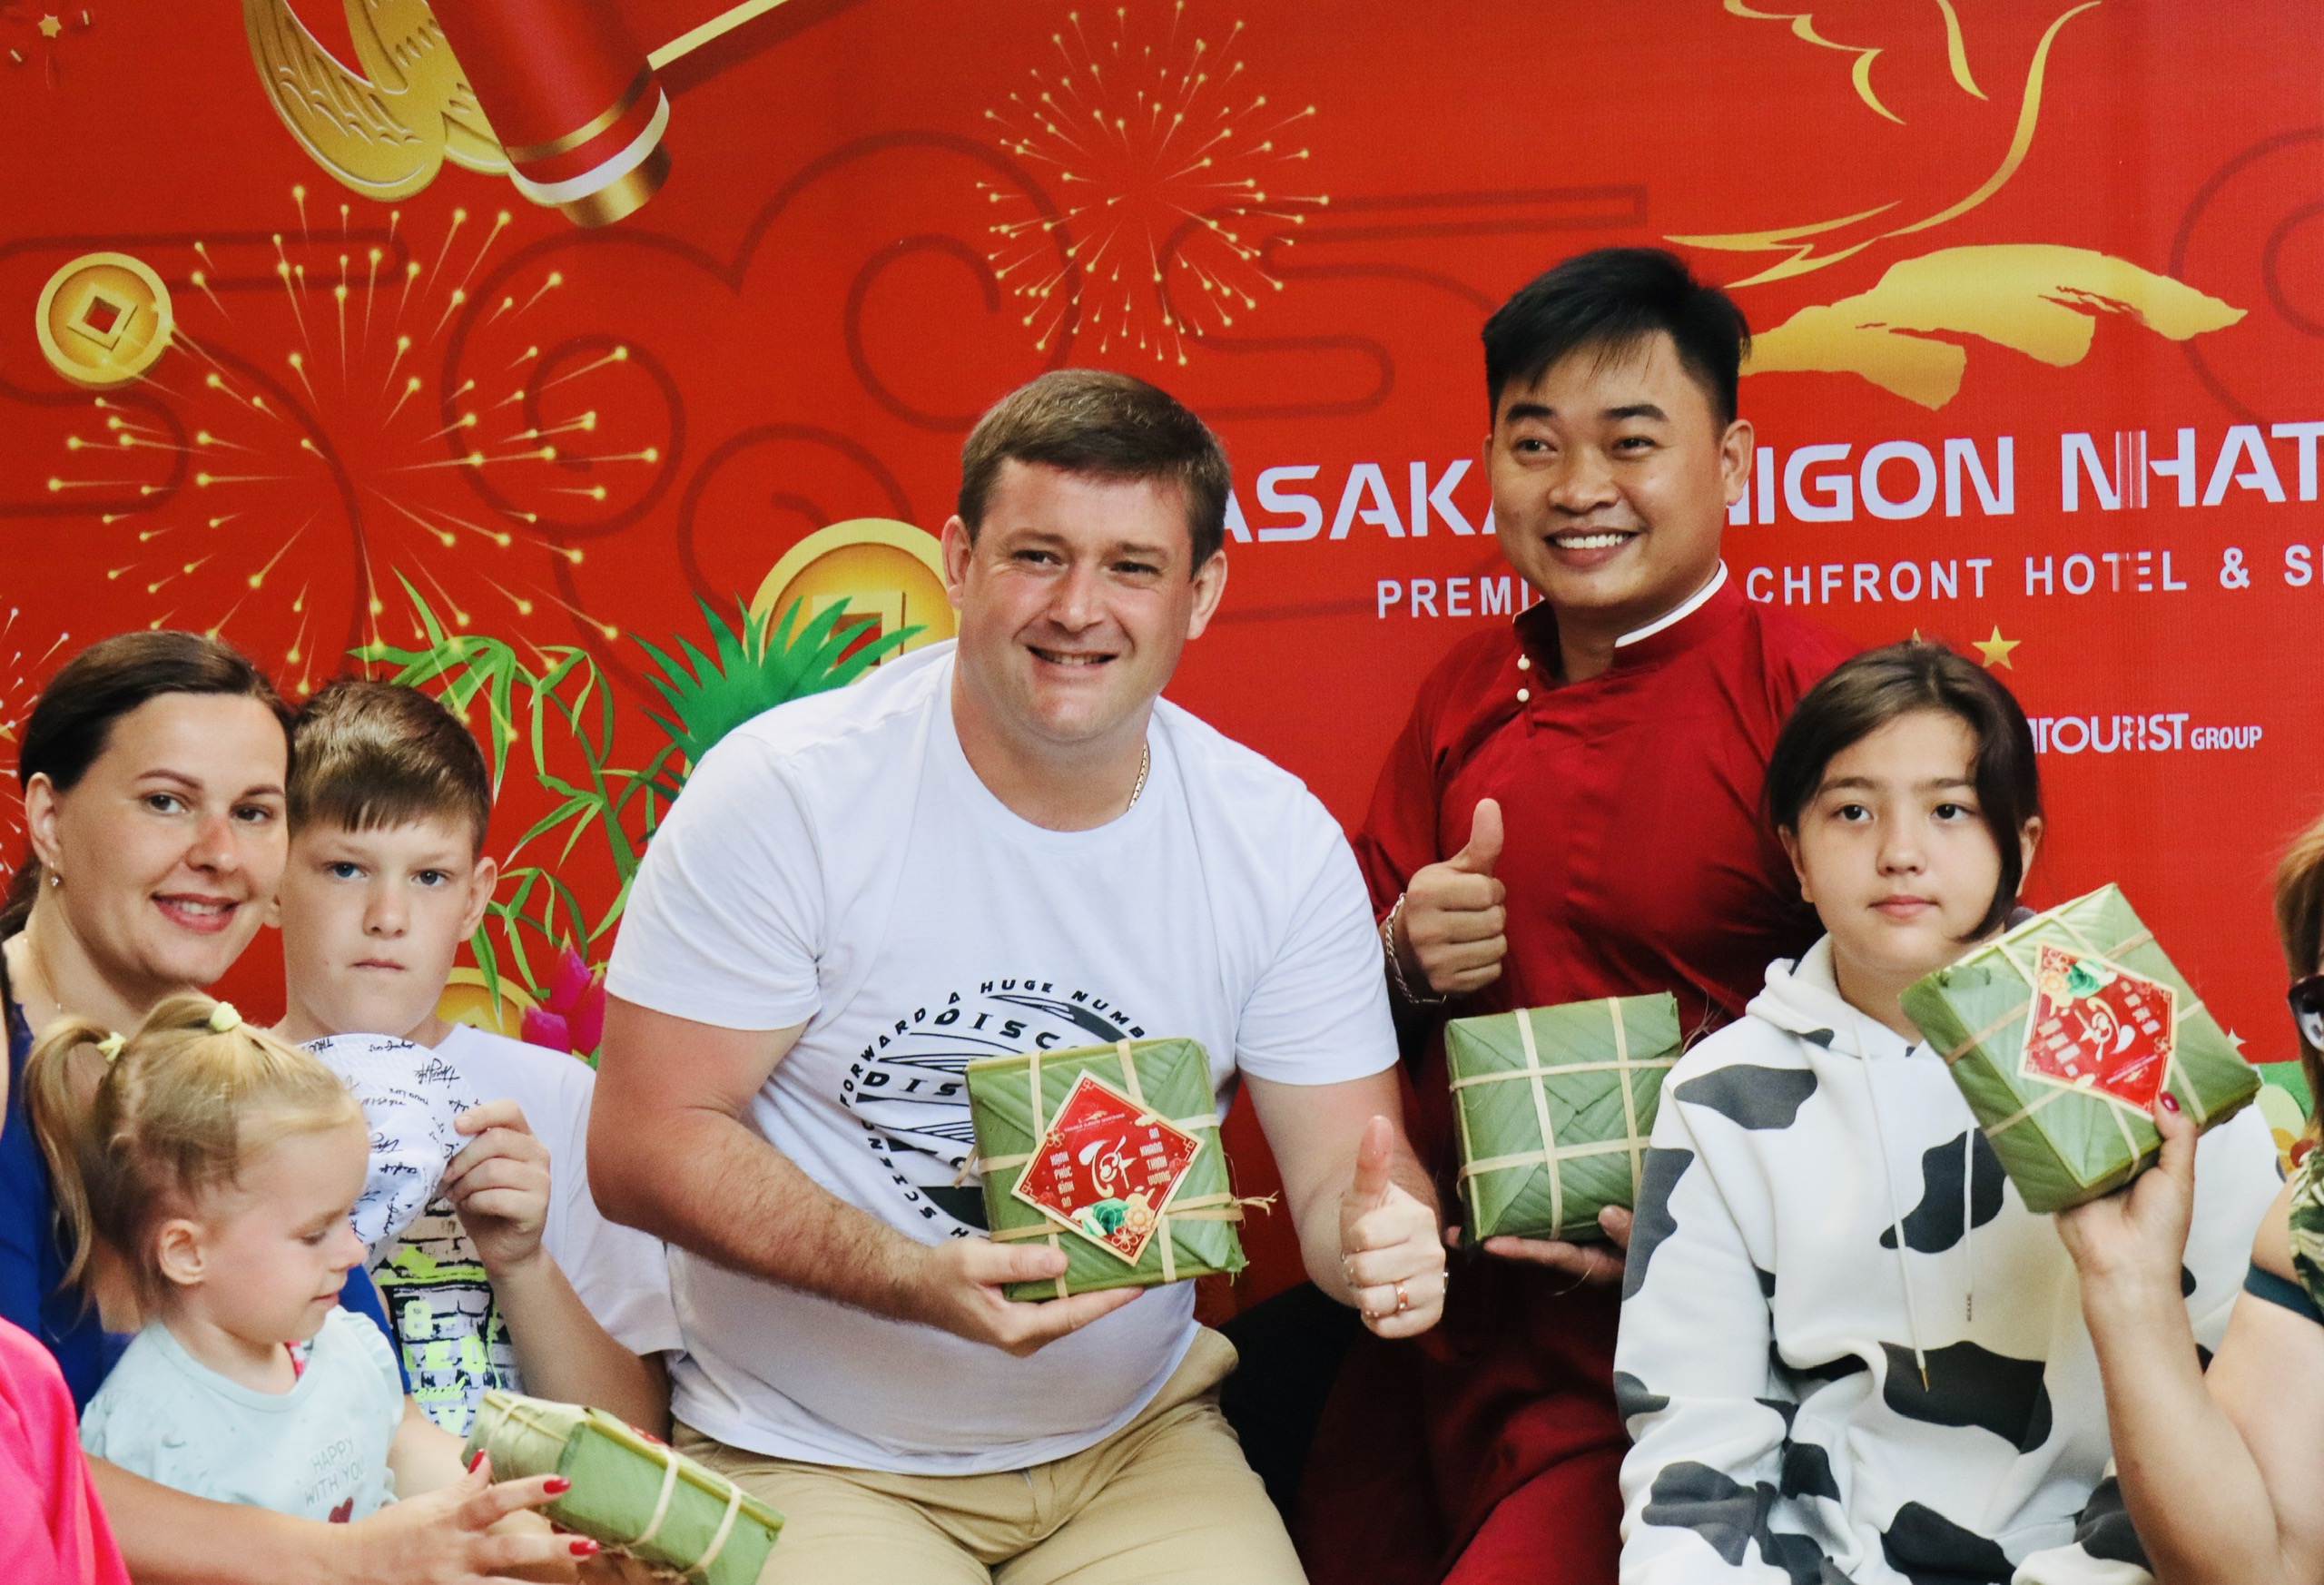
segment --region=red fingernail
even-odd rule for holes
[[[467,1470],[473,1473],[485,1459],[486,1455],[484,1450],[479,1450],[468,1460]]]
[[[545,1483],[545,1489],[550,1495],[559,1495],[571,1489],[572,1482],[569,1478],[560,1477],[550,1477]]]
[[[585,1538],[579,1538],[570,1541],[571,1555],[581,1558],[586,1558],[596,1554],[600,1550],[598,1541]]]
[[[2168,1109],[2175,1113],[2181,1109],[2180,1104],[2174,1095],[2165,1090],[2161,1097],[2162,1102]]]

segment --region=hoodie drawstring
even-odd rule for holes
[[[1974,1176],[1975,1161],[1974,1148],[1979,1132],[1974,1125],[1965,1133],[1964,1192],[1964,1238],[1965,1277],[1965,1323],[1974,1323],[1974,1288],[1975,1274],[1974,1256]]]
[[[1872,1075],[1870,1058],[1865,1058],[1859,1064],[1865,1077],[1891,1213],[1894,1242],[1900,1281],[1903,1288],[1915,1361],[1925,1393],[1930,1389],[1927,1367],[1907,1258],[1905,1228],[1878,1097],[1878,1088]]]

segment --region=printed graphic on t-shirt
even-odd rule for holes
[[[409,1226],[389,1256],[372,1272],[414,1396],[434,1424],[464,1438],[484,1392],[490,1387],[522,1392],[512,1341],[484,1267],[452,1206],[440,1197]]]
[[[1003,976],[931,999],[893,1019],[855,1058],[842,1087],[843,1103],[863,1127],[866,1141],[909,1205],[956,1237],[984,1230],[987,1225],[980,1183],[963,1169],[975,1147],[963,1070],[969,1060],[1035,1049],[1064,1049],[1146,1036],[1144,1027],[1111,999],[1065,981]]]
[[[328,1511],[330,1522],[346,1523],[351,1519],[355,1490],[370,1473],[363,1465],[357,1437],[339,1436],[315,1451],[309,1462],[306,1482],[296,1511],[310,1514]]]

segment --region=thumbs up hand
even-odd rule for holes
[[[1476,804],[1468,843],[1451,859],[1422,868],[1411,878],[1394,931],[1393,947],[1407,984],[1443,996],[1470,994],[1498,978],[1506,950],[1504,887],[1492,874],[1504,842],[1498,802],[1484,798]]]
[[[1385,1116],[1374,1116],[1368,1121],[1359,1143],[1352,1181],[1341,1199],[1340,1238],[1347,1301],[1356,1304],[1368,1329],[1389,1339],[1414,1335],[1435,1324],[1443,1303],[1445,1255],[1433,1207],[1394,1184],[1390,1172],[1395,1152],[1395,1129]]]

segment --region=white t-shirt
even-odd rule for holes
[[[637,876],[608,972],[612,995],[683,1019],[742,1030],[807,1026],[752,1104],[749,1123],[825,1189],[927,1244],[982,1230],[981,1193],[961,1169],[974,1145],[961,1069],[972,1058],[1140,1037],[1191,1036],[1206,1048],[1222,1106],[1238,1068],[1285,1084],[1334,1084],[1389,1068],[1396,1056],[1369,903],[1344,833],[1297,780],[1167,702],[1153,714],[1150,776],[1135,807],[1095,831],[1050,832],[1009,812],[967,763],[951,714],[952,645],[942,643],[886,665],[858,686],[782,705],[732,733],[704,757],[654,840]],[[1194,1335],[1190,1284],[1158,1289],[1028,1358],[735,1273],[674,1246],[671,1267],[686,1353],[674,1366],[674,1410],[689,1425],[743,1449],[821,1463],[942,1475],[1020,1468],[1090,1447],[1136,1415],[1175,1367]]]
[[[638,1354],[672,1350],[680,1344],[664,1245],[650,1235],[605,1219],[587,1187],[585,1149],[595,1071],[576,1058],[456,1023],[431,1055],[453,1069],[461,1111],[494,1099],[514,1099],[551,1157],[551,1191],[542,1242],[594,1317],[616,1341]],[[453,1433],[465,1435],[485,1389],[522,1390],[512,1342],[480,1260],[452,1207],[438,1197],[378,1255],[373,1270],[415,1396],[433,1421]]]
[[[84,1414],[79,1437],[86,1452],[176,1490],[219,1501],[258,1506],[315,1520],[346,1521],[363,1518],[393,1498],[387,1455],[403,1414],[403,1393],[388,1344],[369,1321],[337,1308],[330,1312],[307,1350],[302,1370],[289,1393],[268,1394],[236,1383],[193,1359],[159,1321],[150,1324],[134,1338]]]

